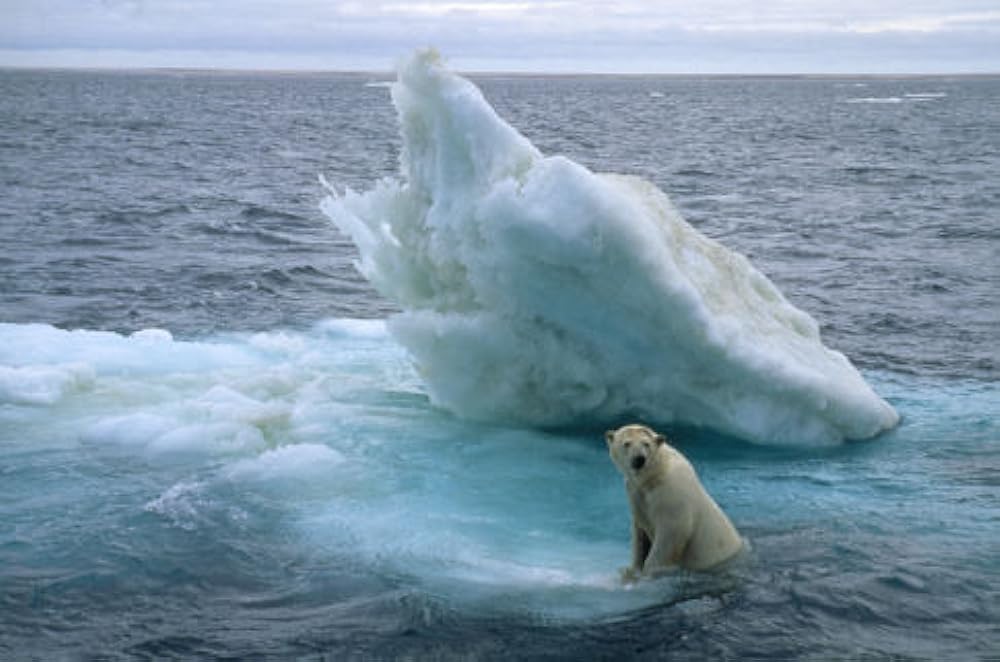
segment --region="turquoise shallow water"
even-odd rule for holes
[[[466,423],[431,406],[421,379],[380,321],[392,310],[352,269],[353,249],[320,214],[316,174],[358,187],[393,170],[398,143],[385,92],[356,77],[232,76],[3,72],[0,121],[2,187],[0,275],[0,657],[7,659],[215,657],[266,658],[616,658],[627,657],[988,659],[1000,646],[1000,508],[1000,391],[996,370],[996,183],[995,80],[828,81],[525,79],[481,81],[488,98],[546,151],[565,151],[595,169],[635,171],[658,182],[699,229],[752,257],[795,303],[818,317],[827,343],[846,352],[903,418],[898,429],[869,442],[827,447],[756,445],[685,428],[668,431],[747,539],[749,552],[722,575],[673,577],[626,590],[615,581],[628,556],[628,504],[598,429],[542,430]]]
[[[61,651],[117,651],[125,655],[343,652],[380,656],[433,652],[498,654],[520,638],[543,654],[629,646],[735,654],[853,655],[868,651],[934,657],[990,652],[997,622],[997,423],[990,413],[998,389],[982,382],[944,382],[875,374],[870,378],[905,415],[901,428],[877,440],[824,449],[761,447],[684,429],[673,435],[750,543],[750,552],[722,576],[671,578],[626,590],[615,580],[628,555],[627,505],[620,479],[607,457],[599,431],[546,432],[465,424],[431,407],[405,356],[376,322],[332,320],[306,331],[219,336],[198,342],[61,331],[49,327],[1,326],[5,363],[25,363],[42,374],[46,356],[67,360],[89,357],[90,373],[65,384],[51,403],[5,403],[2,525],[4,644],[14,653],[26,644],[41,657]],[[653,621],[664,633],[637,632],[623,643],[599,639]],[[556,647],[556,632],[569,639]]]

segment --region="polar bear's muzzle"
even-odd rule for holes
[[[638,471],[642,469],[646,462],[646,457],[643,455],[637,455],[632,457],[630,462],[631,466],[634,471]]]

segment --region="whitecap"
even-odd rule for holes
[[[157,515],[166,519],[173,525],[186,530],[194,530],[204,516],[204,512],[212,503],[205,494],[205,484],[195,481],[183,481],[173,485],[156,498],[146,503],[143,508],[147,512]]]
[[[894,96],[890,97],[862,97],[846,99],[846,103],[853,104],[866,104],[885,105],[902,103],[904,99],[901,97]]]

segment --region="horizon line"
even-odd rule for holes
[[[855,78],[878,79],[935,78],[1000,78],[1000,71],[906,72],[810,72],[806,71],[794,72],[685,72],[587,71],[471,69],[450,69],[459,75],[478,77],[656,77],[669,78],[791,78],[832,79]],[[31,71],[117,73],[175,73],[208,74],[349,75],[396,78],[395,69],[301,68],[275,67],[178,66],[156,66],[60,65],[0,64],[0,71]]]

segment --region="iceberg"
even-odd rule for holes
[[[474,84],[447,69],[436,52],[427,49],[401,61],[391,92],[403,138],[399,177],[382,179],[365,192],[331,190],[321,208],[358,247],[360,272],[402,311],[387,320],[390,333],[409,352],[435,405],[468,419],[545,427],[604,424],[627,419],[702,427],[759,443],[826,444],[873,437],[899,422],[895,410],[878,396],[844,355],[823,345],[816,321],[793,305],[744,257],[700,233],[684,221],[663,191],[637,177],[595,173],[565,157],[544,155],[494,111]]]

